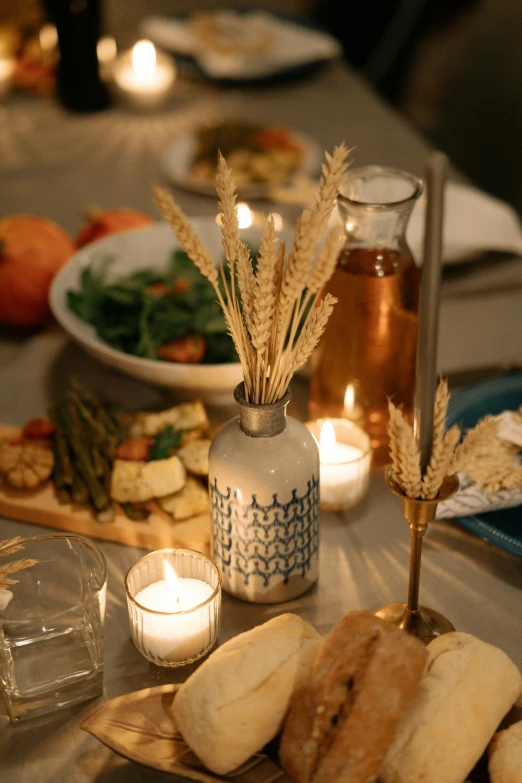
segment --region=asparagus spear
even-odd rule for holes
[[[71,491],[72,498],[76,503],[83,504],[87,504],[89,501],[89,492],[85,483],[77,471],[73,469],[73,479]]]
[[[97,511],[104,511],[110,504],[110,497],[96,476],[89,452],[89,444],[85,437],[81,420],[74,406],[69,402],[61,405],[58,410],[60,418],[67,433],[68,440],[76,459],[76,465],[78,472],[85,483],[94,506]]]
[[[60,464],[59,473],[62,484],[72,486],[73,482],[73,469],[70,458],[66,435],[61,421],[56,409],[52,409],[50,413],[50,417],[55,429],[53,440],[53,447],[55,451],[55,456],[56,464]]]
[[[60,504],[64,504],[71,501],[71,494],[64,481],[62,465],[58,451],[55,438],[53,438],[52,445],[52,449],[54,457],[53,478],[57,496]]]
[[[101,425],[107,434],[119,436],[118,426],[106,407],[101,404],[88,390],[84,388],[76,378],[71,378],[71,388],[80,400],[84,409],[89,410]]]

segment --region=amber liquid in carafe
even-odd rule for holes
[[[418,271],[413,259],[397,251],[381,248],[351,248],[343,250],[327,290],[338,299],[321,340],[311,384],[310,413],[314,418],[346,415],[358,421],[371,436],[374,467],[382,467],[389,462],[387,429],[388,417],[387,398],[391,397],[396,404],[403,404],[405,412],[411,412],[413,404],[418,316]],[[345,410],[345,391],[349,383],[353,385],[353,402],[349,410]]]

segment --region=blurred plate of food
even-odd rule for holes
[[[265,80],[284,74],[297,75],[313,66],[322,64],[342,55],[342,48],[334,37],[322,31],[264,11],[237,12],[230,10],[195,12],[186,18],[146,17],[140,25],[140,32],[159,46],[172,52],[189,58],[194,61],[202,75],[209,79],[242,82]]]
[[[54,279],[50,292],[50,306],[56,319],[71,337],[97,360],[126,374],[153,384],[177,389],[185,396],[194,396],[212,402],[231,401],[233,388],[242,380],[241,368],[213,289],[180,248],[172,229],[165,223],[154,223],[150,227],[111,235],[83,247],[60,270]],[[220,227],[213,218],[196,218],[190,221],[217,262],[222,256]],[[242,238],[255,254],[261,239],[261,226],[255,224],[241,231]],[[281,237],[287,239],[288,229],[283,225]]]
[[[266,196],[272,187],[290,182],[296,177],[315,174],[319,170],[322,154],[321,146],[311,138],[284,126],[265,126],[244,121],[230,121],[215,125],[205,126],[194,132],[180,136],[169,146],[162,160],[162,172],[174,185],[205,195],[215,195],[215,175],[218,149],[224,155],[233,174],[239,192],[243,197],[258,198]]]

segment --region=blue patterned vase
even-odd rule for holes
[[[242,383],[235,389],[235,397],[240,407],[240,415],[227,423],[216,435],[211,445],[209,461],[209,486],[213,532],[213,557],[222,572],[223,588],[236,597],[256,603],[277,603],[287,601],[301,595],[313,585],[318,576],[319,518],[319,456],[316,441],[304,425],[286,414],[290,392],[274,404],[259,405],[246,403]]]

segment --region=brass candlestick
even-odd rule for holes
[[[388,467],[385,471],[385,481],[390,491],[402,499],[403,505],[403,513],[409,525],[412,542],[411,547],[408,598],[407,604],[397,603],[384,606],[376,612],[377,616],[402,628],[426,644],[439,635],[455,630],[454,626],[441,614],[431,609],[418,605],[419,594],[422,541],[429,523],[435,518],[437,504],[452,497],[459,489],[459,481],[456,475],[446,477],[436,498],[432,500],[410,499],[404,492],[395,479],[392,468]]]

